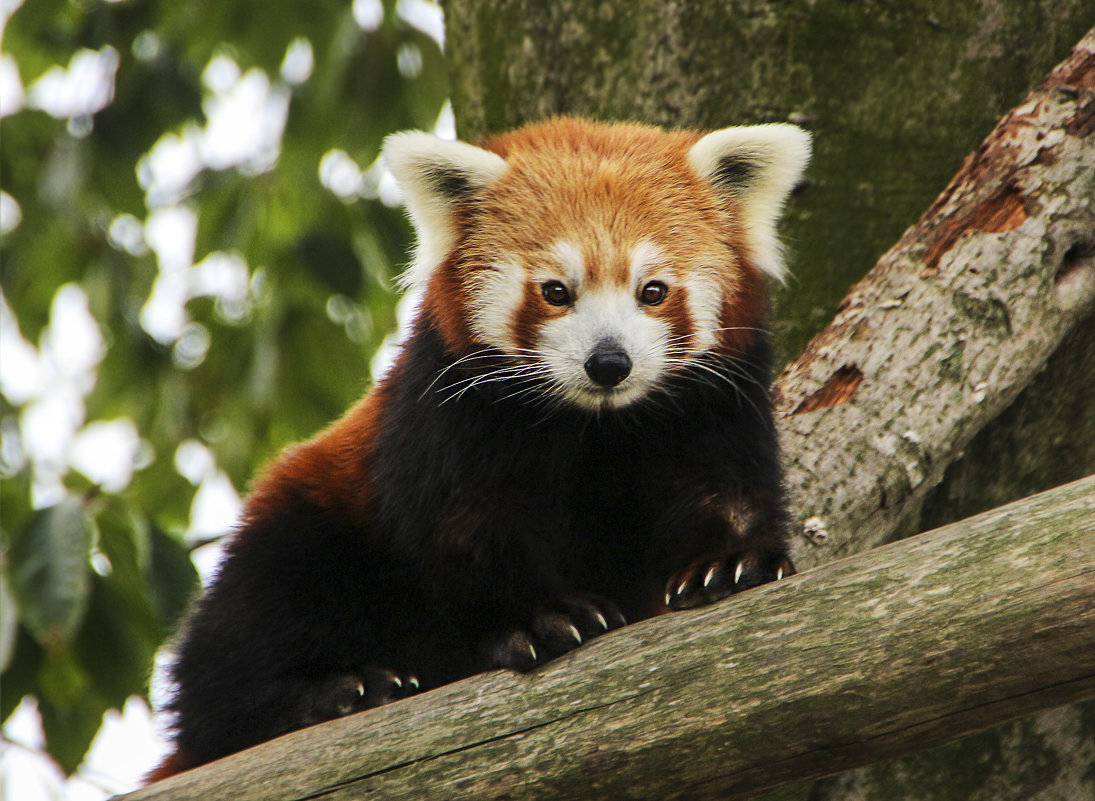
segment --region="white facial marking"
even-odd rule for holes
[[[720,318],[723,298],[722,289],[714,269],[702,266],[697,266],[687,272],[682,282],[687,294],[689,312],[693,325],[694,336],[692,345],[695,350],[706,350],[717,345]]]
[[[649,240],[643,240],[630,251],[630,271],[629,275],[632,286],[637,290],[647,277],[651,271],[662,265],[665,259],[664,253],[656,244]]]
[[[671,323],[653,313],[637,299],[644,285],[658,279],[685,296],[696,331],[688,351],[694,353],[715,345],[722,294],[717,270],[703,263],[685,271],[683,278],[677,277],[663,250],[650,240],[643,240],[628,251],[628,274],[625,281],[607,286],[590,286],[586,278],[586,261],[576,241],[561,238],[547,247],[547,257],[526,265],[512,258],[498,260],[488,269],[477,272],[470,290],[471,326],[478,340],[512,354],[518,349],[513,324],[528,299],[528,281],[562,280],[572,292],[573,303],[540,326],[534,346],[560,397],[588,409],[620,408],[649,394],[664,379],[670,364]],[[595,382],[586,372],[585,364],[598,344],[610,339],[626,353],[631,363],[630,373],[619,383],[608,388]]]
[[[477,337],[484,342],[502,350],[512,350],[515,346],[512,324],[525,297],[526,274],[521,265],[513,261],[505,261],[493,264],[491,268],[477,272],[470,294],[471,326]]]
[[[665,322],[646,313],[640,306],[631,287],[612,286],[580,292],[568,313],[550,320],[541,329],[536,346],[555,381],[558,393],[576,404],[588,408],[618,408],[646,395],[663,376],[666,362],[665,343],[671,332]],[[629,375],[617,385],[610,388],[599,386],[586,373],[584,365],[597,343],[607,339],[613,340],[630,356],[631,368]]]
[[[563,272],[562,276],[569,287],[575,288],[582,284],[585,273],[585,261],[580,247],[574,242],[567,240],[558,240],[549,247],[549,252]],[[550,277],[560,277],[554,274]]]

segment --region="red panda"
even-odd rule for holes
[[[698,132],[563,118],[526,127],[475,146],[415,132],[394,134],[383,154],[402,189],[419,241],[408,279],[423,292],[415,323],[392,370],[345,417],[310,441],[287,450],[256,484],[218,574],[187,620],[172,667],[174,752],[153,776],[159,779],[304,726],[381,704],[494,667],[526,671],[626,622],[697,605],[793,573],[785,539],[788,520],[768,390],[770,359],[765,325],[767,281],[784,275],[775,222],[809,156],[809,135],[793,125],[772,124]]]

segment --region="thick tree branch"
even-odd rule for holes
[[[777,405],[793,506],[807,536],[796,543],[796,562],[801,568],[913,533],[921,502],[973,436],[1005,409],[1040,370],[1069,331],[1095,311],[1095,131],[1095,32],[1090,32],[1026,100],[1003,119],[922,218],[847,295],[835,319],[784,372],[777,383]]]
[[[227,798],[240,799],[478,799],[497,798],[732,799],[939,744],[1007,719],[1095,694],[1095,481],[1092,477],[919,537],[886,546],[698,610],[655,618],[598,639],[530,676],[498,672],[481,675],[415,698],[284,737],[129,795],[131,801]]]

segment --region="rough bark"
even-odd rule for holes
[[[528,676],[499,672],[477,676],[423,696],[293,734],[126,796],[132,801],[225,798],[271,801],[314,798],[457,799],[742,799],[762,790],[935,745],[1020,714],[1095,695],[1095,538],[1091,537],[1094,476],[930,533],[825,566],[698,610],[654,618],[602,638]]]
[[[1061,341],[1095,310],[1095,135],[1095,32],[1091,32],[1026,100],[1003,119],[923,217],[845,298],[836,317],[779,378],[777,407],[794,506],[805,535],[796,543],[797,563],[807,566],[909,534],[927,494],[977,432],[1002,413],[1045,365]]]
[[[894,445],[888,477],[859,474],[866,485],[882,477],[873,493],[881,506],[888,493],[897,502],[892,510],[872,508],[868,498],[861,508],[868,520],[844,520],[850,541],[833,543],[832,552],[844,552],[970,514],[1095,471],[1095,418],[1089,407],[1095,388],[1095,315],[1082,303],[1077,314],[1088,316],[1077,324],[1065,300],[1066,318],[1055,331],[1053,313],[1044,320],[1050,333],[1063,336],[1041,374],[1017,382],[1026,385],[1016,402],[993,418],[1015,389],[989,384],[1003,393],[972,406],[973,416],[948,432],[935,429],[934,447],[924,448],[919,425],[872,432],[849,445],[874,456]],[[1046,713],[928,752],[870,766],[777,796],[782,801],[885,801],[898,797],[914,801],[978,800],[1067,801],[1095,793],[1095,779],[1090,772],[1095,746],[1095,706],[1091,703]],[[915,373],[934,367],[952,379],[959,408],[962,394],[976,401],[989,387],[967,377],[968,337],[952,332],[951,339],[925,343],[911,354],[895,346],[893,355]],[[1050,276],[1055,295],[1060,280],[1090,285],[1091,244],[1095,237],[1089,207],[1064,242],[1060,269],[1054,274],[1052,237],[1046,239],[1048,259],[1041,265],[1042,292],[1027,287],[1025,298],[1047,297]],[[933,423],[934,402],[915,392],[897,394],[907,416]],[[1016,272],[1009,270],[1003,277],[986,275],[973,296],[983,300],[1015,296],[1000,284]],[[997,359],[1017,352],[1027,371],[1038,373],[1041,354],[993,347]],[[943,309],[952,322],[977,306],[960,300],[961,287],[952,287],[953,310]],[[1078,82],[1082,106],[1090,102],[1091,68]],[[995,133],[998,142],[1010,135],[1005,129],[1024,122],[1012,116]],[[1057,202],[1060,192],[1047,187],[1038,204]],[[828,558],[822,547],[799,561]],[[837,370],[853,362],[853,354],[843,354]],[[928,347],[950,346],[929,360]],[[1075,196],[1082,203],[1091,204],[1091,190]],[[1090,131],[1090,123],[1081,122],[1071,130]],[[967,445],[968,425],[979,432]],[[792,468],[792,481],[803,472],[798,464]],[[796,433],[805,443],[808,429],[798,428]],[[872,314],[875,330],[886,325]],[[822,482],[823,496],[830,499],[828,483]],[[960,242],[953,232],[942,241]],[[1004,242],[1018,234],[1001,232]],[[1012,319],[998,315],[998,322],[1010,324]],[[977,247],[976,243],[961,241],[963,248]],[[923,236],[919,226],[910,236]],[[795,420],[783,430],[795,430]],[[939,275],[924,278],[935,283]],[[996,310],[1008,312],[1007,303]]]
[[[808,785],[784,789],[762,801],[1015,801],[1072,801],[1095,798],[1095,700],[1045,712],[928,751],[872,765]],[[1005,412],[983,429],[946,471],[943,482],[931,492],[924,506],[920,529],[933,528],[999,506],[1032,491],[1044,490],[1095,472],[1095,414],[1091,414],[1091,398],[1095,397],[1095,316],[1090,316],[1067,336],[1044,369]]]
[[[948,468],[940,485],[931,491],[922,510],[919,530],[935,528],[1031,494],[1095,473],[1095,417],[1090,404],[1095,395],[1095,313],[1076,326],[1061,343],[1044,368],[1006,411],[979,432]]]
[[[896,760],[887,761],[822,780],[809,793],[789,794],[783,799],[769,797],[763,801],[787,801],[808,797],[812,801],[993,801],[1012,797],[1026,801],[1087,801],[1095,796],[1095,700],[1050,710],[994,730],[976,734],[949,745]]]

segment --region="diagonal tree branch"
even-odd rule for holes
[[[1092,30],[1026,99],[1003,119],[920,220],[847,295],[833,321],[783,373],[777,383],[777,408],[793,506],[807,536],[796,542],[796,564],[803,568],[913,533],[921,502],[973,436],[1005,409],[1042,368],[1063,338],[1095,310],[1095,129],[1095,34]]]

